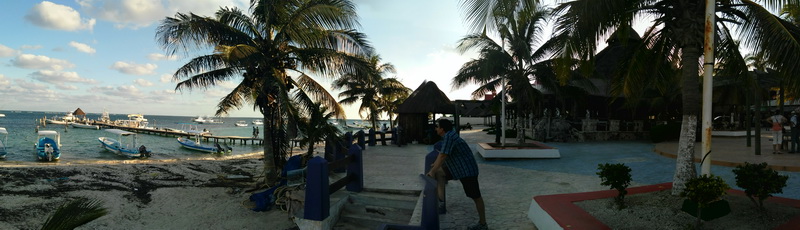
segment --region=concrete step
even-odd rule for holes
[[[362,192],[360,193],[356,193],[350,196],[350,203],[355,204],[378,206],[394,208],[405,209],[411,209],[413,210],[419,197],[419,193],[413,194],[395,194],[375,192]]]
[[[362,192],[351,194],[347,203],[343,208],[334,229],[375,229],[382,224],[398,224],[405,225],[409,223],[416,207],[419,199],[418,193],[407,193]]]

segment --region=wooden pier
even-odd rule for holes
[[[120,126],[112,124],[99,122],[94,122],[93,125],[98,125],[104,128],[111,128],[124,130],[132,132],[154,135],[173,137],[194,137],[194,134],[183,132],[177,131],[173,131],[157,128],[139,128],[123,126]],[[212,142],[217,143],[221,142],[225,143],[236,144],[237,140],[241,144],[246,145],[248,141],[252,144],[263,145],[263,139],[259,138],[236,136],[222,136],[206,135],[202,135],[199,137],[207,142]]]

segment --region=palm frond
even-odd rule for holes
[[[92,200],[85,198],[79,198],[64,204],[57,209],[45,222],[41,230],[52,230],[73,229],[83,225],[103,216],[109,212],[106,209],[102,207],[102,202],[98,200]]]

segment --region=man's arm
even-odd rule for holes
[[[426,175],[430,177],[433,177],[434,173],[435,172],[441,167],[443,163],[447,156],[447,154],[441,153],[439,153],[429,172]]]

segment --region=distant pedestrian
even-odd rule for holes
[[[253,126],[253,138],[258,138],[259,134],[259,130],[258,130],[257,126]]]
[[[798,151],[798,145],[800,145],[800,123],[798,120],[798,109],[795,110],[790,113],[792,114],[790,120],[791,128],[790,126],[791,138],[791,147],[789,153],[797,153]]]
[[[474,201],[479,217],[479,222],[467,229],[488,229],[485,216],[485,209],[478,182],[478,175],[479,173],[477,163],[469,146],[453,129],[453,125],[450,120],[443,119],[439,119],[435,128],[437,134],[442,137],[442,147],[436,159],[427,175],[437,180],[437,195],[439,199],[439,209],[440,213],[446,212],[446,209],[444,200],[446,196],[445,189],[446,181],[455,179],[460,180],[466,195]]]
[[[783,132],[783,126],[788,120],[782,115],[780,110],[775,110],[774,115],[765,120],[771,124],[771,129],[773,136],[773,154],[782,154],[782,149],[781,144],[782,146]]]

